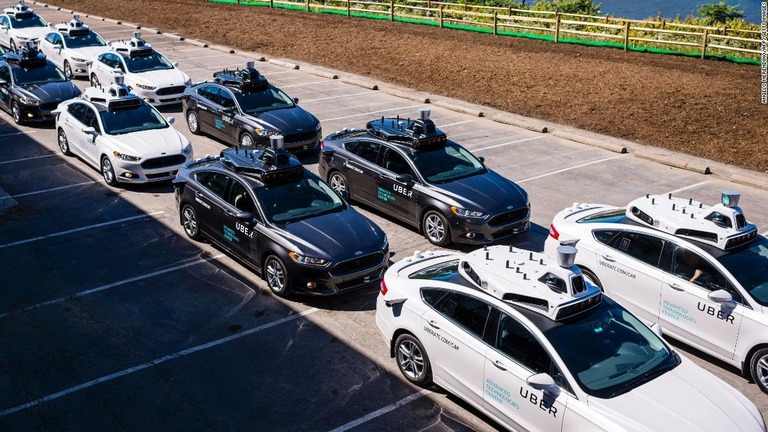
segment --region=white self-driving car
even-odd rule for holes
[[[26,45],[27,41],[34,40],[39,41],[50,29],[47,22],[25,5],[23,0],[19,0],[18,5],[4,9],[2,15],[0,15],[0,45],[8,48],[12,51],[16,51],[17,49]]]
[[[71,79],[77,76],[88,76],[88,62],[103,53],[109,52],[110,48],[103,39],[80,20],[79,15],[75,15],[69,23],[64,23],[56,26],[54,31],[48,32],[39,44],[41,51]]]
[[[738,192],[724,191],[720,203],[710,206],[693,200],[664,195],[648,195],[632,201],[625,208],[596,204],[576,204],[558,213],[551,224],[549,237],[545,243],[545,251],[551,255],[560,244],[576,244],[580,251],[576,262],[586,277],[648,323],[660,323],[665,333],[741,369],[744,375],[753,379],[764,392],[768,392],[768,239],[758,234],[757,227],[746,220],[738,202]]]
[[[100,171],[107,184],[114,186],[120,183],[142,183],[172,180],[176,175],[177,169],[193,157],[192,147],[188,140],[171,126],[173,118],[166,119],[152,106],[129,92],[125,85],[114,84],[106,89],[92,87],[85,90],[82,98],[63,102],[55,110],[58,141],[61,151],[66,155],[76,155]],[[120,84],[123,78],[118,76],[114,79]]]
[[[100,55],[90,64],[88,74],[92,86],[108,85],[117,71],[125,76],[125,84],[131,88],[133,93],[153,105],[157,106],[181,103],[184,91],[192,83],[188,75],[178,69],[176,63],[172,63],[161,54],[155,50],[140,37],[140,32],[134,32],[134,36],[130,41],[111,42],[112,51]]]
[[[652,329],[585,280],[573,261],[576,248],[562,245],[557,261],[540,254],[504,246],[492,246],[465,255],[448,252],[417,253],[394,264],[386,272],[376,306],[376,322],[401,372],[412,383],[423,386],[433,382],[460,397],[510,430],[529,431],[661,431],[690,432],[736,430],[741,431],[765,431],[764,421],[756,406],[736,390],[678,353],[660,337],[658,329]]]

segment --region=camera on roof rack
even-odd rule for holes
[[[46,56],[37,49],[37,40],[31,39],[33,40],[27,40],[20,50],[14,53],[10,52],[5,55],[6,60],[9,62],[19,64],[21,67],[26,69],[46,66],[47,64]]]
[[[112,45],[113,49],[119,53],[127,55],[132,58],[143,57],[147,57],[152,55],[154,51],[149,43],[148,45],[145,40],[141,38],[141,31],[133,31],[133,37],[128,41],[122,41]]]
[[[89,27],[82,22],[79,15],[75,14],[72,20],[67,23],[63,23],[60,25],[56,26],[56,30],[62,33],[64,33],[71,37],[82,36],[87,36],[90,32]]]
[[[233,171],[246,174],[254,177],[268,185],[274,185],[294,182],[303,178],[304,168],[300,161],[283,147],[283,136],[270,136],[270,147],[260,150],[239,147],[223,150],[220,155],[220,159],[223,165]]]
[[[437,148],[444,146],[447,142],[447,137],[445,133],[438,129],[430,118],[431,111],[425,108],[421,108],[419,119],[401,119],[399,116],[395,118],[389,118],[381,117],[381,119],[368,122],[366,127],[369,133],[387,141],[394,142],[411,146],[416,149]]]
[[[142,105],[142,100],[138,96],[131,93],[129,88],[124,83],[124,75],[120,73],[113,76],[114,83],[107,87],[90,87],[85,90],[83,97],[93,103],[100,103],[105,105],[109,111],[113,111],[137,108]]]
[[[11,7],[5,9],[5,13],[12,16],[16,19],[30,18],[34,16],[34,12],[26,6],[24,0],[19,0],[18,4]]]
[[[243,69],[230,70],[226,69],[214,73],[213,76],[215,82],[223,85],[236,87],[244,92],[256,92],[266,90],[269,86],[268,80],[255,69],[253,61],[248,61]]]

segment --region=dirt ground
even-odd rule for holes
[[[649,54],[488,35],[422,26],[339,16],[207,2],[202,0],[49,0],[53,4],[82,12],[124,20],[179,33],[185,36],[350,72],[523,115],[577,127],[599,133],[684,152],[768,173],[768,106],[760,104],[760,70],[758,66],[674,56]]]

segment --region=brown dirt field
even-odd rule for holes
[[[82,12],[134,22],[195,38],[275,57],[281,57],[346,71],[413,88],[629,140],[683,152],[768,173],[768,106],[760,104],[760,70],[758,66],[674,56],[641,53],[488,35],[409,24],[266,8],[213,3],[202,0],[52,0],[53,4]]]

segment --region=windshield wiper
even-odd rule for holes
[[[668,371],[675,368],[680,364],[680,360],[676,353],[673,352],[674,360],[672,363],[653,369],[637,377],[626,382],[617,390],[609,395],[609,398],[613,398],[654,379],[655,378],[662,375]]]

